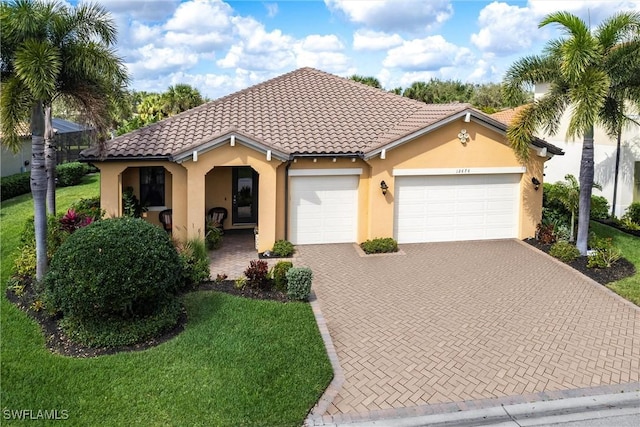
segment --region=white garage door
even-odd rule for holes
[[[343,243],[356,241],[357,231],[357,200],[358,176],[354,175],[347,176],[299,176],[291,177],[290,199],[291,215],[290,241],[295,244]]]
[[[522,174],[495,174],[489,175],[400,176],[396,177],[396,198],[394,232],[399,243],[433,242],[509,238],[517,237],[519,205],[519,184]]]

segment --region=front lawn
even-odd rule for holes
[[[5,296],[6,284],[25,219],[33,213],[30,194],[3,202],[0,212],[2,223],[0,238],[2,258],[0,309],[1,333],[0,365],[2,417],[9,410],[31,410],[34,416],[40,410],[66,412],[69,425],[160,425],[271,426],[300,425],[331,379],[332,371],[309,304],[251,300],[209,291],[193,292],[182,297],[189,317],[184,331],[173,339],[149,350],[83,359],[58,356],[48,351],[38,325],[9,302]],[[87,176],[80,186],[58,189],[58,205],[61,212],[78,198],[96,196],[99,190],[99,176]]]
[[[636,269],[636,274],[632,276],[607,285],[607,287],[637,305],[640,305],[640,238],[620,231],[616,229],[603,224],[592,221],[590,227],[599,237],[612,237],[614,245],[622,251],[624,257],[635,265]]]

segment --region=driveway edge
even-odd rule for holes
[[[316,425],[318,421],[322,422],[323,416],[334,399],[338,394],[345,380],[344,373],[341,366],[327,326],[326,322],[315,294],[312,289],[309,299],[310,304],[328,356],[334,373],[333,379],[309,414],[305,421],[305,425]]]
[[[633,308],[637,311],[640,311],[640,307],[616,293],[612,290],[606,287],[606,285],[601,284],[586,275],[554,257],[543,251],[523,241],[518,239],[513,239],[522,245],[531,249],[545,256],[550,259],[557,264],[568,270],[573,272],[579,275],[583,278],[589,283],[593,286],[603,290],[610,295],[616,299],[620,302],[629,306]]]

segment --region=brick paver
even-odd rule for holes
[[[495,241],[402,245],[404,255],[361,257],[351,244],[300,246],[298,264],[310,266],[314,272],[314,289],[341,365],[345,381],[326,411],[326,416],[384,412],[402,408],[543,393],[548,397],[565,390],[639,382],[640,368],[640,310],[569,268],[521,242],[507,240]]]

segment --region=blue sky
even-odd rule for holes
[[[119,30],[117,51],[128,67],[134,89],[162,92],[175,83],[189,83],[210,98],[216,98],[301,67],[308,66],[342,76],[357,74],[377,77],[385,88],[407,87],[414,81],[436,78],[478,83],[500,81],[511,62],[523,56],[540,53],[545,42],[560,35],[555,28],[538,29],[537,24],[548,13],[564,10],[577,14],[595,27],[604,18],[618,11],[640,10],[640,1],[523,0],[519,1],[439,0],[348,0],[300,1],[145,0],[97,0],[111,12]]]

